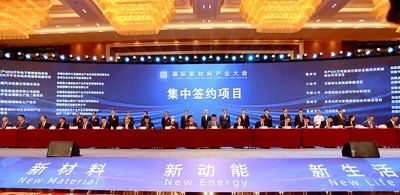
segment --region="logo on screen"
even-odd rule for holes
[[[161,71],[159,75],[161,79],[167,79],[168,77],[168,72],[166,71]]]

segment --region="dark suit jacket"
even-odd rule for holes
[[[76,116],[73,120],[73,126],[79,126],[83,121],[83,119],[81,118],[77,119]]]
[[[250,120],[248,115],[246,114],[245,113],[245,117],[244,119],[242,115],[240,115],[240,116],[242,120],[243,123],[244,121],[247,126],[247,129],[250,125]]]
[[[166,126],[171,126],[171,129],[179,129],[179,126],[177,122],[175,120],[172,124],[171,121],[170,121],[166,123]]]
[[[298,113],[295,117],[295,121],[294,126],[296,127],[302,122],[304,122],[300,120],[300,116]],[[302,119],[303,121],[305,116],[303,113],[302,115]]]
[[[344,126],[345,124],[346,119],[345,115],[342,114],[342,120],[339,115],[340,114],[338,114],[334,116],[333,122],[335,126],[342,125]]]
[[[93,126],[89,121],[86,126],[86,129],[93,129]],[[84,123],[82,122],[78,127],[78,129],[83,129]]]
[[[209,115],[208,114],[207,119],[206,121],[204,114],[201,119],[201,126],[203,129],[207,129],[208,123],[210,120],[211,122],[211,116]]]
[[[301,123],[297,126],[295,127],[300,128],[307,128],[305,126],[305,122],[303,121],[304,122],[299,122]],[[308,127],[312,126],[311,122],[308,122],[307,126],[308,124]]]
[[[262,126],[268,126],[266,122],[264,121],[263,125],[261,125],[261,121],[257,121],[255,124],[255,127],[253,128],[260,128]]]
[[[145,129],[154,129],[154,124],[153,123],[149,121],[148,128]],[[146,125],[146,123],[144,122],[140,125],[143,127],[147,126]]]
[[[191,125],[190,122],[187,122],[186,126],[184,127],[187,128],[185,127],[189,128],[191,126],[196,126],[194,127],[198,128],[198,126],[196,122],[193,122]]]
[[[351,124],[350,121],[346,121],[345,125],[343,126],[347,127],[351,127],[349,126],[354,127],[355,127],[356,123],[355,125],[355,121],[354,120]]]
[[[134,129],[134,127],[133,123],[130,122],[128,125],[128,129]],[[122,129],[127,129],[125,127],[125,123],[123,123],[120,125],[124,128]]]
[[[8,127],[12,127],[12,123],[11,122],[7,122],[5,126],[5,128]],[[3,127],[3,122],[0,126],[0,128]]]
[[[51,123],[47,122],[46,122],[43,128],[42,125],[44,124],[40,123],[38,124],[37,128],[40,129],[51,129],[49,128],[53,125]]]
[[[285,126],[285,120],[282,120],[279,125],[279,126],[277,127],[282,128]],[[290,121],[287,126],[291,126],[292,128],[292,124]]]
[[[115,116],[113,118],[111,114],[108,118],[108,121],[113,128],[116,129],[116,127],[117,127],[119,123],[119,119],[117,115],[113,115]]]
[[[166,124],[170,121],[170,120],[169,116],[166,120],[165,115],[161,120],[161,124],[163,129],[165,129]]]
[[[182,116],[181,119],[181,127],[183,130],[186,126],[187,121],[188,123],[188,116],[185,120],[185,116]]]
[[[29,123],[25,121],[22,122],[22,124],[19,120],[16,124],[16,128],[19,129],[27,129],[29,127]]]
[[[89,122],[94,126],[100,126],[100,119],[97,117],[95,117],[94,121],[92,117],[90,119],[89,117]]]
[[[243,125],[243,128],[249,128],[249,127],[247,123],[242,121],[241,124],[242,127]],[[236,128],[240,125],[237,123],[236,122],[233,126],[233,128],[238,129]]]
[[[398,123],[396,121],[394,125],[396,126],[393,126],[393,124],[391,120],[389,120],[386,124],[387,128],[393,128],[398,127]]]
[[[219,119],[221,126],[222,129],[226,129],[230,128],[231,123],[230,120],[230,116],[228,115],[227,114],[225,119],[223,113],[220,117],[220,121]]]
[[[327,127],[327,121],[325,120],[323,121],[321,121],[320,128],[324,128]],[[331,121],[329,127],[335,126],[334,125],[334,123],[332,122]]]
[[[281,114],[280,117],[280,121],[285,120],[285,118],[284,114]],[[290,117],[290,115],[288,114],[286,115]]]
[[[271,115],[265,116],[267,115],[263,115],[266,117],[264,121],[265,125],[265,126],[272,127],[273,127],[272,119]]]
[[[104,123],[100,124],[100,128],[103,129],[111,129],[112,126],[111,125],[109,122],[106,122],[103,128],[103,124]]]
[[[63,123],[62,127],[61,124],[62,123],[58,123],[56,127],[56,129],[69,129],[69,124],[67,123]]]

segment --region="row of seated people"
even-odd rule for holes
[[[349,115],[349,119],[342,125],[335,125],[333,116],[328,116],[327,119],[322,121],[318,124],[312,124],[310,117],[303,115],[298,125],[293,126],[291,120],[291,116],[286,116],[284,120],[282,120],[276,128],[336,128],[375,128],[379,127],[375,124],[373,115],[369,115],[367,119],[361,125],[357,125],[355,121],[355,115]],[[95,124],[91,122],[87,116],[83,116],[81,122],[71,127],[75,129],[135,129],[135,126],[129,117],[125,117],[123,123],[116,127],[112,125],[106,117],[101,117],[101,123]],[[18,115],[18,121],[14,127],[7,117],[3,117],[2,120],[1,129],[35,129],[35,127],[30,125],[25,119],[24,115]],[[41,116],[41,122],[37,125],[37,129],[70,129],[70,125],[66,121],[64,117],[59,117],[59,122],[56,126],[52,126],[52,124],[47,121],[47,116]],[[219,129],[224,128],[218,120],[217,122],[217,116],[213,114],[205,127],[202,126],[203,129]],[[265,115],[261,115],[258,122],[256,122],[254,128],[272,128],[272,123],[270,123]],[[399,128],[398,122],[399,116],[394,114],[391,119],[384,125],[378,126],[381,128]],[[178,123],[175,121],[175,117],[172,116],[166,120],[163,129],[179,129]],[[230,128],[243,129],[251,128],[248,122],[239,116],[236,123]],[[154,129],[154,125],[149,116],[144,116],[139,129]],[[186,123],[183,129],[197,129],[199,128],[192,115],[189,115]]]

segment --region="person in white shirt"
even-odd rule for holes
[[[321,111],[319,108],[317,111],[317,115],[314,116],[314,125],[317,129],[318,127],[319,129],[321,122],[325,120],[323,114],[322,116]]]

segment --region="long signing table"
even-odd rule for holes
[[[235,147],[243,147],[247,146],[256,147],[273,147],[296,148],[303,146],[341,146],[348,141],[376,141],[379,146],[400,146],[400,129],[208,129],[204,130],[0,130],[0,147],[39,148],[47,148],[50,141],[73,141],[77,143],[79,147],[109,147],[132,148],[168,148],[185,147],[189,148],[214,147],[222,147],[226,146]]]

